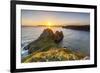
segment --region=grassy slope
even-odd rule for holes
[[[54,61],[60,61],[73,60],[80,60],[84,58],[86,56],[81,53],[77,53],[70,50],[66,48],[50,48],[49,50],[45,51],[40,51],[34,52],[25,58],[23,59],[23,63],[37,62],[41,62]]]

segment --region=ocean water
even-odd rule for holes
[[[63,28],[50,28],[53,29],[54,33],[56,30],[63,31],[64,37],[61,43],[59,44],[63,47],[67,47],[75,51],[78,51],[83,53],[89,56],[90,52],[90,32],[89,31],[85,31],[75,30]],[[37,39],[46,27],[22,27],[21,36],[21,51],[22,49],[21,53],[22,57],[24,57],[28,55],[28,50],[23,50],[23,48],[31,42]]]

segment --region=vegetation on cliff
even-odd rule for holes
[[[37,62],[42,62],[55,61],[61,61],[74,60],[80,60],[84,58],[86,56],[81,53],[74,52],[70,50],[67,48],[49,48],[49,50],[45,51],[41,51],[37,52],[39,51],[35,52],[34,52],[25,58],[23,60],[24,63]]]

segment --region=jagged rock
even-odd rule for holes
[[[39,38],[49,38],[53,40],[57,43],[59,43],[63,38],[63,32],[61,31],[57,31],[54,33],[51,29],[47,28],[48,29],[44,29],[43,33],[41,34]]]
[[[61,31],[57,31],[54,33],[51,29],[47,28],[48,29],[44,29],[43,33],[40,35],[38,39],[32,42],[25,47],[23,48],[26,49],[26,47],[29,51],[29,53],[31,53],[38,50],[38,51],[47,50],[50,48],[55,47],[59,47],[58,43],[63,39],[63,32]]]
[[[62,31],[58,32],[60,31],[56,31],[55,36],[55,42],[60,42],[63,38],[63,32]]]
[[[55,35],[51,29],[44,29],[43,33],[40,35],[39,39],[42,38],[49,38],[54,40]]]

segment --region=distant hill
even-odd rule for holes
[[[61,26],[64,28],[77,30],[88,31],[90,31],[90,25],[69,25],[67,26]]]
[[[68,29],[79,30],[86,31],[90,31],[90,25],[69,25],[65,26],[61,25],[56,25],[52,26],[49,27],[60,27]],[[32,26],[27,26],[23,25],[22,27],[48,27],[44,25]]]

